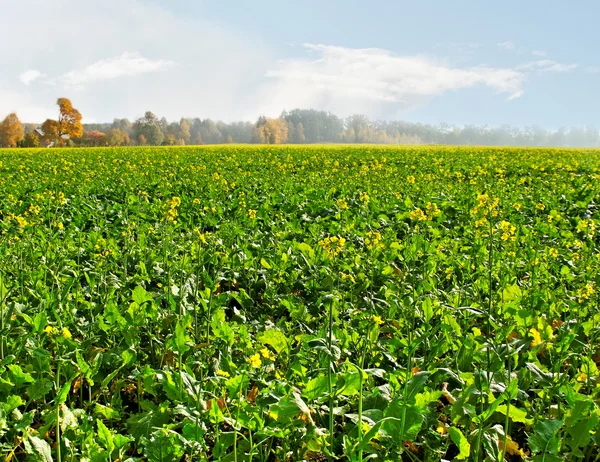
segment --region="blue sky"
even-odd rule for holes
[[[146,109],[171,119],[195,116],[227,120],[252,119],[261,114],[276,116],[284,109],[307,107],[330,110],[342,116],[360,112],[373,118],[398,119],[427,123],[539,125],[545,127],[600,125],[600,47],[594,33],[600,8],[598,2],[531,1],[362,1],[184,0],[106,0],[102,2],[67,0],[22,0],[3,6],[6,13],[0,20],[0,40],[5,44],[17,38],[20,46],[0,48],[0,114],[16,110],[24,120],[40,121],[53,114],[56,97],[69,96],[88,121],[109,121],[116,117],[138,118]]]

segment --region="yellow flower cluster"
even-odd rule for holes
[[[353,283],[357,282],[356,281],[353,275],[349,274],[341,273],[339,273],[339,275],[342,281],[350,280]]]
[[[477,215],[490,216],[494,217],[498,216],[499,198],[491,198],[487,193],[478,195],[477,200],[477,206],[471,210],[471,215]]]
[[[177,209],[181,203],[181,199],[175,196],[171,199],[166,201],[165,205],[169,208],[168,209],[164,216],[164,219],[175,224],[178,223],[176,219],[178,215]]]
[[[377,249],[381,249],[385,247],[382,241],[382,235],[378,232],[368,232],[364,240],[366,246],[368,250]]]
[[[342,251],[346,243],[346,239],[342,237],[333,236],[331,237],[327,237],[319,241],[318,244],[324,251],[328,258],[334,258],[339,255]]]
[[[501,239],[504,241],[510,240],[514,241],[516,239],[515,235],[516,229],[516,227],[509,222],[504,220],[499,224],[499,228],[502,233]]]
[[[416,208],[409,213],[410,218],[415,221],[425,221],[427,220],[427,216],[424,211],[420,208]]]
[[[44,332],[48,335],[52,336],[56,336],[59,334],[59,330],[55,327],[49,325],[44,328]],[[64,327],[61,332],[61,336],[65,339],[71,339],[72,335],[68,328]]]
[[[274,353],[269,350],[269,349],[265,347],[261,349],[260,352],[263,358],[273,361],[276,359]]]
[[[248,213],[247,214],[250,219],[256,219],[257,215],[257,211],[253,209],[248,209]]]
[[[375,315],[373,315],[372,318],[373,322],[378,325],[380,325],[384,324],[384,322],[381,316]]]
[[[255,353],[249,357],[248,361],[251,365],[252,367],[257,368],[261,366],[262,364],[261,358],[259,353]]]
[[[362,192],[360,195],[360,198],[361,202],[365,205],[369,203],[370,197],[366,192]]]
[[[428,202],[426,206],[426,210],[428,215],[431,217],[439,216],[441,214],[441,210],[438,207],[436,203]]]
[[[595,222],[591,219],[584,220],[580,220],[577,225],[577,231],[582,234],[587,238],[590,239],[594,237],[596,230],[596,226]]]
[[[583,303],[585,301],[590,299],[595,292],[594,286],[590,283],[588,283],[585,287],[578,289],[577,294],[579,303]]]
[[[338,199],[336,202],[337,205],[339,209],[344,210],[348,210],[349,208],[348,204],[345,199]]]
[[[194,233],[202,244],[206,244],[207,242],[207,238],[210,233],[206,232],[204,233],[198,228],[194,228],[193,233],[194,231]]]

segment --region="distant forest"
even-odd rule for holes
[[[59,145],[82,146],[165,145],[192,145],[234,143],[298,144],[307,143],[352,143],[399,144],[490,145],[578,147],[600,147],[600,131],[596,128],[561,128],[557,130],[548,130],[535,126],[517,128],[506,125],[498,127],[469,125],[459,126],[445,124],[433,125],[400,121],[373,121],[362,115],[355,115],[345,118],[341,118],[329,112],[309,109],[296,109],[285,111],[277,118],[260,117],[256,122],[237,122],[227,123],[210,119],[186,118],[170,122],[149,111],[142,117],[132,122],[126,119],[116,119],[111,123],[82,124],[82,134],[63,141]],[[44,138],[36,135],[36,129],[41,127],[35,124],[23,124],[23,140],[17,143],[19,147],[44,145]]]

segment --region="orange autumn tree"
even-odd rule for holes
[[[56,101],[59,108],[59,115],[58,120],[48,119],[42,124],[42,130],[46,139],[51,140],[56,140],[62,143],[66,139],[78,138],[82,136],[83,132],[83,127],[81,122],[82,116],[80,112],[74,108],[70,100],[66,98],[60,98]]]
[[[24,139],[24,129],[16,114],[11,112],[0,124],[0,146],[16,147],[18,142]]]

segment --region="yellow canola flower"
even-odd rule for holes
[[[55,335],[59,332],[58,331],[55,327],[49,325],[44,328],[44,332],[49,335]]]
[[[381,325],[384,324],[384,320],[383,322],[382,317],[377,315],[373,315],[372,319],[377,325]]]
[[[248,217],[251,219],[255,219],[257,216],[257,211],[253,209],[249,209],[248,212]]]
[[[530,330],[530,334],[533,339],[530,345],[532,349],[543,342],[540,333],[537,329],[533,328]]]
[[[226,377],[230,377],[230,375],[227,371],[221,370],[217,370],[216,373],[219,376]]]
[[[529,454],[519,447],[518,443],[514,442],[510,436],[507,436],[506,446],[505,450],[506,454],[516,456],[526,457]],[[502,439],[498,439],[498,446],[501,451],[505,443]]]
[[[263,358],[273,361],[275,360],[275,356],[269,349],[265,347],[260,350],[260,352]]]
[[[257,368],[261,366],[262,364],[262,362],[258,353],[254,353],[256,354],[251,355],[248,361],[253,366],[251,367]]]
[[[437,424],[436,430],[439,434],[443,435],[448,433],[448,429],[445,424],[441,423],[443,422],[438,421],[438,426]]]
[[[69,329],[65,327],[65,328],[62,329],[62,334],[63,338],[67,339],[71,339],[72,338],[72,334],[70,333]]]

